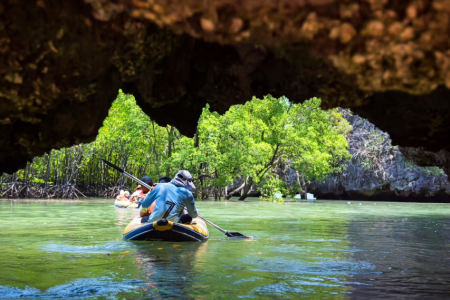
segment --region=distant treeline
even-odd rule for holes
[[[52,151],[28,164],[26,168],[11,175],[3,174],[0,178],[0,196],[16,198],[72,198],[88,196],[113,197],[122,189],[131,189],[136,185],[121,174],[103,165],[100,158],[105,158],[138,177],[150,175],[156,183],[160,176],[172,176],[180,169],[189,170],[193,175],[197,186],[196,197],[200,198],[229,196],[234,193],[239,193],[243,201],[255,185],[266,199],[278,192],[289,194],[305,193],[307,182],[324,179],[328,174],[341,171],[345,164],[341,164],[350,158],[346,136],[351,127],[338,110],[323,111],[320,107],[321,99],[313,98],[301,104],[293,104],[286,97],[276,98],[269,95],[261,99],[254,98],[244,105],[234,106],[223,116],[204,108],[194,138],[183,137],[173,126],[162,127],[156,124],[137,106],[133,96],[120,93],[112,106],[95,142]],[[282,182],[277,170],[281,167],[295,169],[297,179],[291,183]],[[244,183],[230,191],[225,188],[237,178],[242,178]]]

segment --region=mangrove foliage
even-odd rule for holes
[[[351,127],[337,109],[325,111],[320,108],[321,99],[311,98],[302,104],[293,104],[286,97],[277,98],[267,95],[262,100],[255,97],[244,105],[236,105],[223,115],[211,111],[206,106],[199,120],[197,131],[193,138],[184,137],[172,126],[161,127],[148,117],[136,104],[134,97],[120,91],[95,141],[89,144],[82,144],[69,148],[52,151],[28,164],[26,168],[10,175],[4,174],[0,177],[1,197],[70,198],[84,196],[113,197],[122,188],[132,188],[135,184],[119,173],[103,165],[100,158],[105,158],[138,177],[150,175],[156,183],[160,176],[172,176],[180,169],[187,169],[193,174],[197,188],[197,198],[224,197],[239,194],[241,201],[256,190],[266,199],[278,192],[289,194],[305,193],[307,182],[324,179],[328,174],[342,171],[344,161],[350,158],[346,136]],[[290,169],[296,171],[296,181],[289,183],[280,180],[280,172]],[[240,179],[238,186],[232,184],[236,179]]]

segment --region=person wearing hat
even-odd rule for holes
[[[153,202],[148,209],[143,209],[141,213],[141,217],[148,217],[153,212],[156,202]],[[159,178],[159,183],[155,184],[155,187],[157,184],[166,183],[170,183],[172,179],[171,178],[167,176],[164,176]]]
[[[180,170],[177,174],[169,183],[159,183],[147,196],[141,204],[142,206],[140,213],[143,222],[147,222],[151,223],[160,219],[165,219],[174,222],[179,222],[186,207],[188,215],[184,216],[182,222],[184,223],[198,216],[198,212],[195,203],[194,195],[190,192],[196,188],[192,181],[193,179],[190,173],[185,170]],[[149,217],[145,216],[149,214],[149,210],[154,202],[154,208]]]
[[[142,181],[151,187],[151,189],[148,189],[147,187],[139,185],[135,188],[134,193],[130,196],[129,200],[132,202],[137,201],[142,201],[147,195],[150,192],[154,189],[154,186],[152,178],[148,176],[145,176],[141,178],[141,182]]]

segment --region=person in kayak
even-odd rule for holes
[[[170,183],[171,179],[171,178],[167,176],[162,176],[164,177],[159,178],[159,183]]]
[[[149,215],[153,212],[156,202],[155,200],[150,206],[148,209],[143,210],[143,213],[139,214],[141,215],[141,217],[151,216]],[[160,182],[154,185],[156,186],[157,184],[164,183],[170,183],[170,182],[172,179],[171,178],[167,176],[162,176],[164,177],[160,177],[159,181]],[[139,205],[138,208],[140,207]]]
[[[140,214],[142,218],[141,222],[153,222],[163,218],[173,222],[179,222],[186,206],[188,215],[183,216],[181,222],[186,223],[199,215],[195,205],[195,200],[191,190],[195,189],[195,185],[193,184],[191,175],[186,169],[178,172],[174,179],[171,180],[170,183],[161,183],[156,186],[151,193],[149,193],[142,203]],[[154,202],[154,208],[149,217],[145,217],[150,213],[149,209]]]
[[[154,186],[152,178],[148,176],[145,176],[141,178],[141,182],[142,181],[151,187],[151,189],[148,189],[147,187],[139,185],[136,187],[132,195],[129,195],[128,191],[122,194],[122,193],[118,196],[116,198],[117,200],[121,200],[123,201],[128,200],[132,202],[138,201],[139,202],[143,200],[151,190],[153,190]]]

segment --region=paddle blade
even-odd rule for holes
[[[239,238],[248,239],[252,239],[252,237],[251,236],[247,236],[242,234],[238,232],[227,232],[226,234],[228,238]]]

